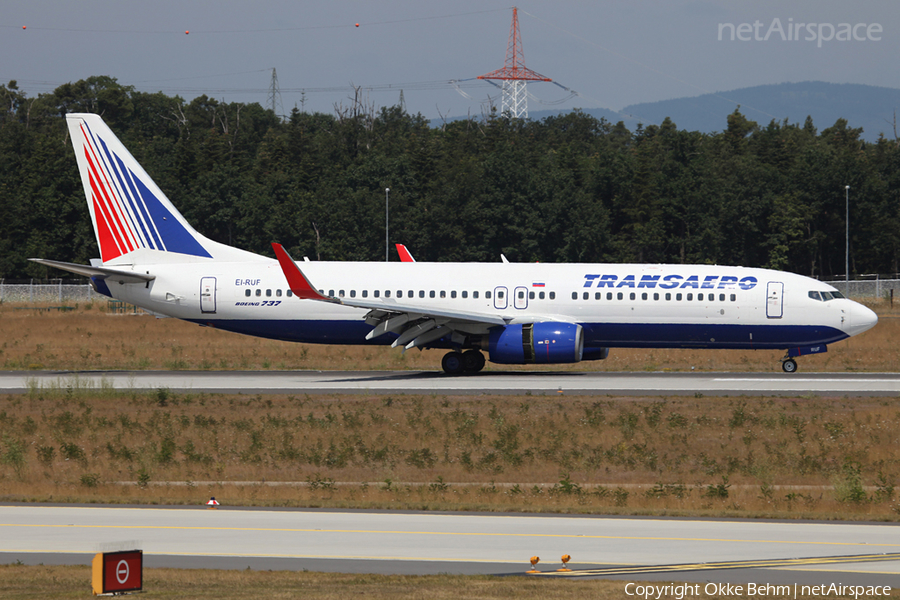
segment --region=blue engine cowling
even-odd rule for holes
[[[491,330],[488,348],[490,361],[499,364],[514,364],[537,363],[551,364],[558,363],[574,363],[582,360],[584,345],[583,328],[579,325],[570,323],[550,322],[541,322],[531,324],[509,325]]]

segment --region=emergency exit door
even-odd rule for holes
[[[216,313],[216,277],[201,277],[200,296],[200,305],[202,313]]]
[[[767,300],[766,313],[768,318],[782,318],[783,314],[783,283],[779,282],[768,282],[767,287]]]

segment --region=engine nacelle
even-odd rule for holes
[[[550,322],[541,322],[531,324],[509,325],[491,330],[488,347],[490,361],[499,364],[514,364],[537,363],[541,364],[574,363],[582,360],[584,344],[583,328],[579,325],[570,323]]]

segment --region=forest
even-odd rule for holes
[[[209,238],[271,257],[271,241],[282,242],[293,256],[321,260],[383,260],[385,248],[385,188],[390,188],[390,243],[405,243],[419,261],[498,261],[502,252],[512,261],[702,263],[774,268],[822,278],[844,275],[845,186],[849,185],[850,275],[900,272],[900,147],[894,138],[868,143],[841,118],[820,131],[809,117],[804,123],[750,121],[739,110],[722,115],[722,130],[711,134],[680,130],[672,120],[630,129],[577,111],[536,121],[513,119],[495,112],[433,127],[425,116],[407,114],[400,106],[378,107],[354,97],[336,105],[333,115],[295,110],[283,117],[257,104],[228,103],[203,96],[191,100],[138,91],[103,75],[60,86],[52,92],[30,96],[13,81],[0,86],[0,279],[59,277],[61,273],[27,261],[30,256],[85,263],[99,255],[64,117],[67,112],[98,112],[191,224]]]

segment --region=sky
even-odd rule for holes
[[[352,103],[352,85],[361,86],[364,100],[376,108],[398,104],[402,89],[407,111],[431,118],[481,115],[493,103],[499,106],[499,90],[483,81],[464,81],[503,67],[512,16],[512,4],[493,0],[331,0],[326,2],[306,0],[160,0],[138,2],[130,0],[0,0],[0,83],[14,80],[30,97],[93,75],[108,75],[139,90],[177,95],[189,100],[202,94],[228,102],[257,102],[266,106],[275,67],[285,113],[294,107],[328,113]],[[636,0],[552,1],[524,0],[516,4],[526,66],[580,94],[570,99],[567,91],[549,83],[529,83],[529,110],[588,108],[620,109],[630,105],[766,84],[812,80],[900,88],[900,3],[895,0]]]

